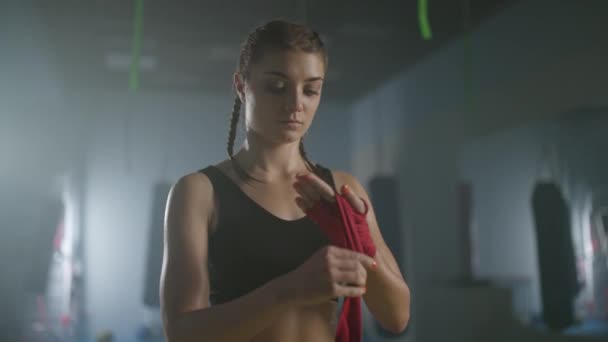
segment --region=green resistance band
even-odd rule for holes
[[[422,37],[425,40],[430,40],[432,37],[432,31],[429,20],[428,15],[428,0],[418,0],[418,13],[419,25]]]

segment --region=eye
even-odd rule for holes
[[[286,86],[285,82],[281,80],[275,80],[277,81],[272,81],[266,84],[266,89],[271,92],[274,93],[281,93],[285,90]]]
[[[307,96],[318,96],[320,94],[320,90],[312,89],[305,89],[304,92]]]

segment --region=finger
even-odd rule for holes
[[[368,270],[371,271],[375,270],[377,266],[376,262],[372,259],[371,263],[369,265],[365,265],[365,263],[359,260],[351,259],[336,259],[332,264],[335,270],[342,272],[353,272],[362,274],[366,279],[368,272]]]
[[[296,197],[295,199],[296,203],[303,211],[308,211],[311,207],[312,209],[313,204],[310,200],[300,197]]]
[[[335,201],[334,197],[335,193],[331,186],[324,181],[316,175],[312,173],[309,173],[298,177],[298,179],[302,181],[309,186],[310,186],[324,199],[331,202]]]
[[[357,253],[351,250],[350,250],[335,246],[331,246],[328,250],[328,255],[327,257],[329,262],[330,268],[334,269],[338,269],[343,271],[347,271],[356,270],[361,263],[358,259]]]
[[[363,266],[366,270],[371,271],[375,270],[377,267],[377,263],[375,259],[365,254],[356,252],[351,250],[338,247],[332,250],[333,257],[337,260],[355,260]]]
[[[313,198],[316,200],[323,198],[323,199],[327,199],[327,194],[324,194],[322,189],[321,189],[312,182],[305,177],[306,178],[301,178],[299,181],[299,185],[301,185],[302,189]]]
[[[377,262],[372,258],[367,255],[363,254],[358,254],[358,260],[363,267],[368,271],[373,271],[377,269]]]
[[[351,271],[356,270],[360,267],[362,267],[361,262],[355,259],[336,259],[334,262],[334,266],[338,269],[342,271]]]
[[[311,186],[304,181],[296,181],[298,182],[294,183],[294,187],[302,197],[306,198],[308,200],[313,203],[321,199],[321,194],[317,191]]]
[[[352,191],[348,185],[344,184],[341,188],[341,192],[343,196],[345,196],[353,208],[361,214],[365,213],[366,209],[366,206],[363,200]]]
[[[359,297],[363,296],[366,292],[367,289],[364,285],[363,287],[357,286],[351,286],[338,284],[334,284],[334,295],[341,297],[343,296],[346,297]]]
[[[337,258],[342,259],[349,259],[358,260],[362,257],[366,257],[366,255],[361,253],[359,253],[350,249],[334,246],[336,247],[332,249],[331,254]]]
[[[346,269],[341,268],[338,266],[332,269],[331,273],[334,280],[340,283],[351,284],[362,286],[366,283],[368,272],[358,261],[355,265]]]
[[[333,276],[333,281],[343,285],[354,286],[366,286],[367,278],[367,273],[363,268],[359,268],[361,269],[350,271],[343,271],[335,270]]]

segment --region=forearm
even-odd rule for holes
[[[363,298],[375,319],[385,328],[395,333],[399,333],[403,331],[408,323],[410,315],[410,293],[409,288],[402,277],[399,272],[392,269],[393,265],[384,258],[383,259],[382,253],[378,253],[375,259],[378,265],[374,271],[368,273],[367,285],[368,289]]]
[[[173,321],[168,323],[168,342],[213,341],[221,342],[226,341],[236,342],[241,341],[248,341],[271,324],[288,308],[289,304],[284,298],[277,281],[272,281],[267,284],[239,298],[229,302],[194,311],[177,316]]]

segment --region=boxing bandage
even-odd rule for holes
[[[307,216],[320,226],[323,231],[328,237],[332,244],[340,247],[345,248],[374,257],[376,250],[370,235],[366,217],[368,210],[368,203],[364,200],[365,208],[365,212],[361,213],[357,212],[343,195],[336,194],[334,203],[322,200],[316,202],[315,205],[306,212]],[[361,306],[360,298],[350,297],[345,297],[338,324],[335,342],[360,342],[362,338],[362,329]]]

